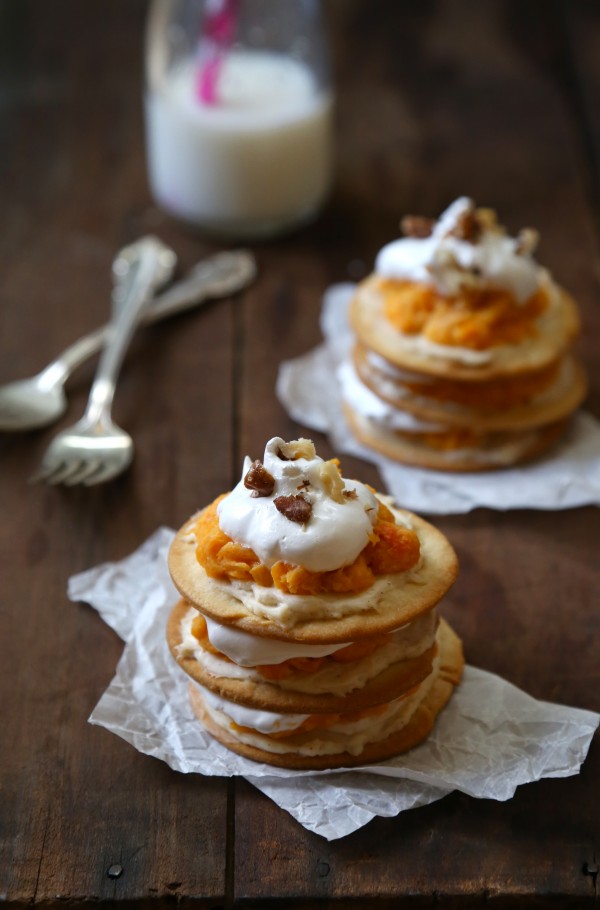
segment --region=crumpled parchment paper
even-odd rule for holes
[[[228,751],[205,732],[187,702],[188,679],[171,656],[164,636],[167,617],[178,596],[167,573],[166,556],[174,531],[161,527],[133,554],[119,562],[103,564],[70,578],[68,588],[70,600],[88,602],[126,643],[116,674],[89,719],[118,735],[142,752],[161,759],[180,772],[223,776],[242,775],[308,829],[330,840],[349,834],[377,816],[393,816],[407,809],[431,803],[456,789],[473,796],[503,800],[511,798],[517,786],[544,777],[561,777],[577,774],[600,720],[600,714],[538,701],[496,676],[471,666],[427,741],[399,758],[357,770],[324,772],[295,772],[254,763]]]
[[[442,472],[401,465],[369,449],[354,438],[343,417],[339,385],[335,369],[347,356],[354,340],[347,319],[347,308],[355,286],[347,283],[332,286],[325,294],[320,318],[325,342],[302,357],[281,363],[277,383],[278,397],[290,415],[302,425],[328,434],[336,453],[345,452],[373,463],[377,466],[387,489],[401,507],[431,514],[460,514],[481,506],[501,510],[517,508],[562,509],[591,504],[600,506],[600,424],[590,413],[578,412],[564,438],[547,456],[522,466],[492,471],[464,473]]]

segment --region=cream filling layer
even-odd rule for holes
[[[422,584],[420,575],[421,561],[415,567],[401,574],[379,576],[367,590],[356,594],[340,594],[303,596],[287,594],[275,587],[265,587],[248,581],[211,579],[212,583],[221,589],[223,593],[239,601],[247,611],[261,618],[271,619],[287,629],[304,622],[323,619],[336,619],[372,610],[378,613],[385,613],[388,608],[392,607],[399,585]]]
[[[393,431],[414,432],[443,432],[446,428],[441,424],[419,419],[410,413],[399,410],[392,405],[380,398],[363,383],[357,374],[352,363],[346,361],[338,368],[338,376],[341,386],[342,396],[353,408],[364,416]]]
[[[400,436],[377,424],[369,418],[358,415],[357,420],[365,429],[365,433],[375,432],[382,442],[389,441],[390,446],[395,447],[402,443],[416,451],[426,451],[435,453],[440,462],[450,463],[463,461],[467,457],[472,461],[488,465],[510,465],[533,446],[540,435],[541,429],[492,432],[483,438],[480,447],[464,447],[453,449],[436,449],[421,441],[415,442],[410,440],[410,435]]]
[[[373,352],[367,352],[366,360],[377,372],[377,383],[382,395],[389,399],[407,399],[428,408],[436,407],[440,412],[455,413],[469,413],[477,410],[477,406],[471,406],[450,400],[440,399],[417,393],[402,384],[404,382],[418,383],[425,389],[428,384],[432,384],[430,379],[423,381],[418,374],[412,374],[397,369]],[[528,406],[542,406],[560,398],[566,393],[573,383],[575,372],[574,361],[570,358],[565,358],[554,381],[545,389],[533,396],[528,402]]]
[[[260,731],[255,723],[241,723],[233,717],[234,712],[240,718],[239,706],[210,694],[210,700],[205,698],[205,707],[212,720],[236,740],[272,753],[283,754],[289,753],[308,756],[331,755],[346,752],[358,756],[368,744],[381,741],[405,727],[410,721],[418,707],[429,692],[438,674],[439,663],[436,659],[431,673],[411,694],[391,701],[381,713],[364,717],[358,720],[337,723],[328,728],[299,733],[281,740],[269,736],[266,731]],[[232,721],[240,726],[249,727],[255,732],[233,729]],[[249,709],[244,709],[244,715],[249,721],[254,719],[245,712]],[[279,729],[294,729],[301,724]],[[286,715],[274,715],[283,719]],[[251,712],[260,715],[265,712]],[[207,690],[202,690],[203,698]]]
[[[217,622],[203,614],[206,623],[208,639],[213,646],[241,667],[253,667],[257,665],[268,665],[279,664],[292,658],[305,657],[317,658],[326,656],[346,647],[349,643],[317,645],[284,641],[254,635]],[[190,653],[195,657],[199,642],[192,633],[192,624],[199,611],[191,606],[181,623],[182,647],[186,657]]]
[[[276,681],[277,688],[292,692],[314,695],[321,694],[344,696],[362,687],[389,667],[397,663],[418,657],[431,647],[434,641],[438,622],[437,611],[432,610],[393,633],[391,639],[373,652],[353,662],[330,662],[315,672],[306,674],[298,673]],[[205,650],[191,632],[191,625],[196,611],[192,607],[183,619],[181,628],[182,642],[179,652],[181,656],[194,658],[211,675],[220,678],[239,679],[263,683],[267,681],[259,672],[251,667],[242,667]]]

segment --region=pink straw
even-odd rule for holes
[[[201,103],[214,106],[217,102],[217,86],[220,72],[226,49],[230,47],[234,40],[238,14],[239,0],[208,0],[206,5],[199,51],[200,62],[196,82],[196,96]]]

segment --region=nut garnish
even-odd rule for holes
[[[486,231],[502,232],[502,230],[499,226],[497,220],[497,215],[494,209],[485,207],[481,207],[476,210],[477,219],[481,228]]]
[[[260,460],[255,460],[244,477],[244,486],[248,489],[252,490],[252,497],[264,497],[272,495],[275,485],[275,481],[271,474],[268,472]]]
[[[351,500],[355,500],[358,498],[357,493],[355,489],[344,489],[343,491],[343,495],[345,499]]]
[[[312,441],[304,438],[300,438],[280,445],[277,451],[277,456],[282,460],[295,460],[301,458],[309,460],[314,459],[316,455],[315,447]]]
[[[322,483],[326,494],[332,498],[335,502],[339,503],[343,502],[344,481],[340,475],[338,467],[334,460],[330,460],[325,462],[321,465],[319,470]]]
[[[458,218],[455,225],[449,233],[450,235],[471,243],[476,243],[482,233],[482,225],[474,208],[470,208],[462,212]]]
[[[424,239],[430,236],[435,225],[435,220],[427,217],[415,215],[406,215],[401,220],[400,225],[402,233],[406,236]]]
[[[297,523],[304,524],[310,519],[312,512],[312,504],[300,494],[296,495],[280,496],[273,500],[274,504],[280,513],[289,520]]]
[[[539,239],[539,235],[538,231],[532,228],[523,228],[517,236],[517,242],[515,248],[515,253],[522,255],[532,252],[538,244]]]

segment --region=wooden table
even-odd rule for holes
[[[532,224],[543,232],[539,257],[578,298],[586,327],[578,347],[592,378],[588,409],[600,415],[598,274],[600,269],[600,13],[593,2],[554,3],[506,0],[425,2],[333,0],[328,6],[338,98],[336,186],[319,223],[287,239],[256,247],[261,276],[244,295],[144,332],[134,344],[118,391],[115,416],[137,442],[135,464],[125,477],[100,489],[57,489],[26,483],[55,430],[1,437],[1,692],[0,897],[12,906],[104,903],[161,906],[177,901],[215,908],[567,907],[598,906],[597,875],[600,862],[600,747],[596,740],[579,777],[526,785],[507,803],[479,801],[458,794],[392,819],[377,819],[351,836],[331,843],[309,833],[244,780],[181,775],[85,721],[113,675],[123,645],[92,609],[66,600],[67,577],[92,565],[126,556],[160,524],[178,526],[192,511],[235,483],[244,453],[259,456],[265,440],[276,433],[292,439],[300,431],[274,398],[278,361],[298,355],[318,342],[320,296],[329,283],[364,275],[381,245],[396,236],[399,216],[406,212],[437,213],[459,193],[496,208],[511,231]],[[139,0],[5,0],[0,4],[1,86],[0,381],[31,374],[72,340],[106,319],[111,257],[120,245],[150,230],[175,247],[185,268],[216,247],[167,219],[151,202],[146,182],[142,115],[141,60],[145,4]],[[462,572],[445,611],[463,638],[468,662],[500,674],[538,698],[600,710],[598,508],[556,512],[478,510],[468,515],[434,519],[458,549]],[[71,381],[68,423],[82,411],[93,365]],[[346,473],[377,484],[373,467],[345,457]],[[328,442],[315,434],[321,453],[330,454]]]

